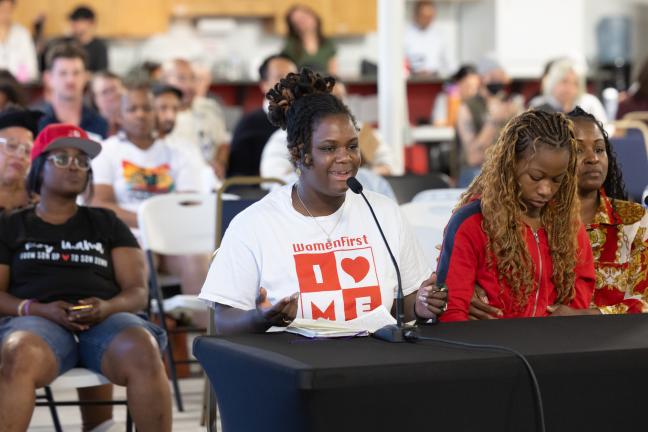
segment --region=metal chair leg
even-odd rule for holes
[[[216,396],[208,376],[205,372],[205,377],[203,391],[203,402],[201,420],[201,426],[206,426],[207,432],[215,432],[217,429],[217,403]],[[207,330],[207,335],[211,335],[215,334],[214,308],[209,308],[209,320]]]
[[[63,431],[58,415],[56,407],[54,404],[54,400],[52,392],[50,386],[44,387],[45,397],[48,403],[48,405],[54,426],[56,432],[63,432]]]
[[[206,427],[208,432],[217,432],[217,421],[218,409],[217,398],[215,393],[208,379],[206,379],[207,388],[206,391]]]
[[[166,324],[164,307],[163,302],[163,297],[159,285],[155,271],[155,266],[152,252],[147,250],[147,256],[150,272],[150,282],[152,289],[152,293],[158,305],[158,311],[161,326],[167,336],[167,346],[165,350],[172,382],[177,408],[179,412],[183,412],[184,410],[183,404],[178,382],[175,363],[173,358],[171,338]]]
[[[130,411],[127,406],[127,408],[126,415],[127,413],[126,422],[126,432],[133,432],[133,423],[132,418],[130,414]]]

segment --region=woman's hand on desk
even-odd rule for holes
[[[550,314],[550,316],[564,316],[587,315],[600,315],[601,311],[597,308],[578,309],[565,305],[559,304],[554,305],[547,306],[547,310]]]
[[[272,326],[286,326],[292,322],[296,317],[299,295],[299,293],[295,293],[288,297],[283,298],[273,305],[267,298],[267,290],[261,286],[256,302],[256,310],[260,317],[267,323]]]
[[[480,286],[475,286],[475,288],[469,308],[469,320],[477,320],[496,319],[502,316],[502,311],[488,304],[488,298],[485,291]]]
[[[415,311],[416,317],[422,319],[431,319],[441,315],[447,307],[447,289],[436,286],[436,275],[434,272],[430,277],[430,278],[424,281],[416,294]]]

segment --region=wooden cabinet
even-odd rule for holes
[[[377,0],[329,0],[331,4],[330,10],[330,14],[327,20],[327,27],[331,35],[359,35],[377,31]]]
[[[170,12],[172,15],[195,16],[222,16],[263,17],[269,17],[274,15],[274,2],[271,0],[170,0]]]
[[[81,3],[90,7],[95,11],[97,18],[97,33],[104,37],[146,37],[156,33],[166,31],[169,19],[169,0],[85,0],[81,1],[75,0],[30,0],[16,2],[14,19],[30,29],[34,19],[41,14],[46,15],[45,32],[47,36],[58,36],[66,33],[68,29],[68,14]]]
[[[306,5],[310,7],[319,15],[322,20],[324,34],[328,36],[335,36],[358,35],[376,31],[377,27],[377,0],[301,0],[297,1],[293,0],[275,0],[275,31],[280,34],[287,34],[287,27],[285,21],[285,15],[291,7],[297,3]]]
[[[34,19],[42,13],[47,17],[45,29],[46,36],[55,36],[65,34],[68,28],[67,17],[72,10],[82,3],[94,9],[97,16],[98,34],[103,37],[116,38],[140,38],[166,31],[171,16],[189,16],[193,17],[210,16],[249,17],[272,18],[274,31],[282,35],[286,33],[285,14],[295,3],[305,4],[313,8],[321,16],[324,34],[332,36],[358,35],[377,30],[376,4],[378,0],[81,0],[22,0],[16,2],[14,19],[30,29]]]

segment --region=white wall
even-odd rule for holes
[[[470,62],[474,63],[485,54],[494,52],[495,48],[495,0],[482,0],[480,1],[457,5],[458,12],[459,30],[457,34],[458,56],[460,63]]]
[[[570,57],[579,59],[584,51],[584,18],[585,0],[496,0],[495,5],[495,41],[497,58],[512,76],[523,76],[536,77],[540,75],[547,60],[558,57]]]

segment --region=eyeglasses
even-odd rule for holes
[[[66,153],[57,153],[47,157],[47,161],[48,160],[52,161],[55,167],[63,169],[70,167],[73,160],[76,167],[77,168],[83,171],[88,171],[91,166],[91,159],[86,155],[81,155],[71,156]]]
[[[18,142],[17,140],[0,137],[0,149],[6,154],[24,158],[29,159],[33,145],[31,142]]]

